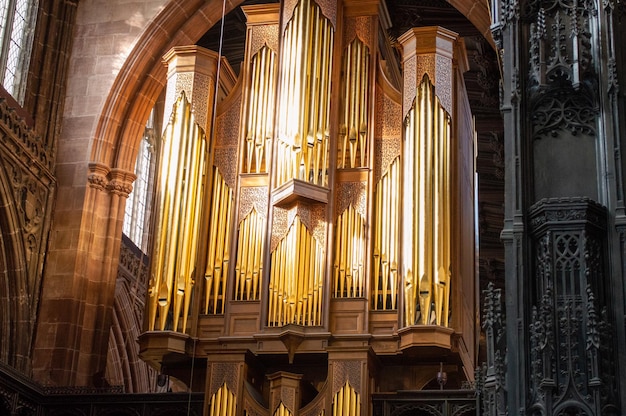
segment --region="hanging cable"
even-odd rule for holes
[[[214,91],[215,96],[213,102],[212,118],[211,122],[209,140],[213,139],[215,129],[216,113],[218,101],[218,94],[220,77],[222,56],[223,41],[224,35],[225,12],[226,4],[226,0],[223,0],[222,5],[222,10],[220,28],[220,33],[218,51],[218,56],[216,73]]]
[[[226,0],[222,0],[222,8],[220,28],[219,44],[218,49],[217,64],[215,81],[213,107],[212,112],[209,141],[213,140],[215,130],[216,114],[218,100],[218,95],[220,76],[222,55],[224,31]],[[194,335],[193,340],[192,356],[189,387],[188,403],[187,410],[187,416],[190,416],[193,381],[195,362],[196,338]]]

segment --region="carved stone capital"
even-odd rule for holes
[[[96,162],[91,162],[89,165],[87,179],[89,186],[102,191],[106,191],[120,196],[127,197],[132,191],[132,184],[137,177],[134,173],[118,168],[111,168],[104,164]]]
[[[106,187],[109,192],[124,197],[128,197],[132,190],[133,189],[132,184],[137,177],[134,173],[122,169],[116,168],[112,168],[109,174],[110,179]]]
[[[88,174],[87,178],[89,186],[99,190],[105,190],[107,185],[108,181],[107,177],[110,170],[108,166],[100,163],[94,162],[90,162],[88,168]]]

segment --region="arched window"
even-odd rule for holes
[[[154,115],[155,111],[153,110],[148,120],[140,146],[135,167],[135,173],[137,177],[133,185],[133,189],[128,198],[126,205],[123,228],[123,233],[130,238],[133,243],[145,253],[147,252],[148,238],[149,211],[152,191],[151,192],[155,161],[155,157],[156,135],[158,130],[155,125]]]
[[[37,11],[37,0],[5,0],[0,5],[0,78],[4,87],[19,103],[23,104],[26,79],[30,58]]]

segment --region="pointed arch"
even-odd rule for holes
[[[26,373],[30,356],[32,323],[30,315],[31,301],[29,296],[28,275],[26,267],[27,261],[21,225],[13,188],[8,173],[5,169],[0,169],[0,341],[0,361]]]
[[[166,77],[166,68],[161,61],[161,57],[172,47],[193,44],[209,29],[221,19],[222,0],[193,0],[182,2],[173,0],[166,3],[162,10],[150,23],[139,38],[119,72],[109,92],[96,126],[91,156],[92,162],[133,172],[136,156],[147,118],[165,85]],[[228,13],[242,2],[234,1],[227,4],[225,12]]]

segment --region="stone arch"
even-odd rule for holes
[[[166,80],[166,69],[160,59],[171,47],[195,43],[210,28],[221,19],[222,0],[194,1],[182,2],[169,1],[144,31],[123,65],[110,90],[96,127],[91,158],[92,162],[129,171],[133,170],[139,143],[149,114],[162,91]],[[232,1],[226,6],[226,14],[239,5],[242,1]]]
[[[26,267],[27,263],[21,224],[13,189],[8,173],[5,169],[0,169],[0,302],[0,361],[10,365],[24,373],[27,369],[27,365],[31,347],[30,343],[31,321],[29,312],[31,304],[29,300],[28,276]]]
[[[181,2],[170,0],[142,34],[124,63],[111,88],[96,127],[91,159],[95,163],[132,172],[146,120],[164,86],[166,78],[166,69],[160,59],[171,47],[194,43],[209,29],[221,19],[222,0],[192,1]],[[482,33],[492,46],[494,45],[490,30],[490,15],[486,2],[477,0],[446,0],[465,16]],[[225,14],[242,4],[242,0],[227,1]]]

